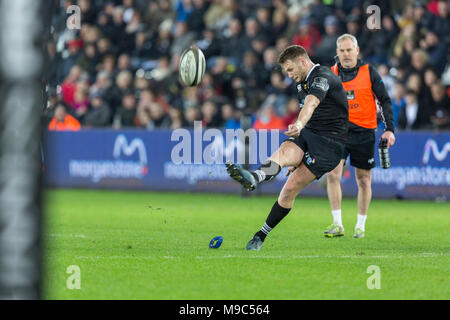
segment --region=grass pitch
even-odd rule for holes
[[[269,234],[260,252],[248,252],[244,250],[246,243],[263,224],[277,196],[242,198],[235,195],[72,190],[50,190],[45,193],[46,220],[44,234],[44,298],[49,299],[329,299],[450,299],[450,205],[445,203],[373,200],[366,223],[366,239],[352,239],[356,215],[356,199],[343,199],[343,219],[346,235],[340,238],[325,239],[321,233],[332,222],[327,198],[297,198],[293,211]],[[80,289],[67,289],[68,267],[74,265],[80,267]],[[381,289],[368,289],[367,280],[374,274],[366,272],[370,265],[379,266]],[[209,240],[218,235],[223,236],[224,241],[220,249],[208,249]]]

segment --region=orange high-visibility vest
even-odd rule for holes
[[[63,122],[59,122],[54,116],[48,127],[49,130],[60,131],[77,131],[81,129],[81,126],[78,120],[74,117],[68,114],[66,114],[66,115]]]
[[[372,129],[377,128],[377,107],[375,98],[372,89],[372,84],[369,71],[369,65],[365,64],[359,68],[357,75],[352,81],[342,82],[344,88],[347,93],[348,104],[349,108],[349,121],[361,127]],[[336,64],[330,68],[338,76],[338,68]]]

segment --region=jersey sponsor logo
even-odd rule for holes
[[[303,85],[299,84],[298,83],[297,88],[298,93],[300,93],[302,90],[302,86]]]
[[[312,158],[308,152],[305,153],[306,163],[308,165],[315,164],[315,158]]]
[[[354,90],[350,90],[346,91],[347,95],[347,99],[350,100],[351,100],[355,99]]]
[[[373,156],[372,158],[368,159],[368,163],[371,164],[373,164],[375,160],[374,160]]]
[[[311,86],[313,88],[315,88],[324,91],[328,91],[329,87],[328,81],[326,78],[320,77],[315,77]]]

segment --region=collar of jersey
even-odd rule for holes
[[[310,70],[307,75],[304,81],[302,82],[306,82],[308,79],[311,73],[316,67],[320,66],[320,64],[315,64]]]

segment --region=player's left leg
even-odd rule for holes
[[[263,226],[253,237],[249,242],[246,247],[247,250],[260,250],[261,247],[268,233],[290,212],[296,197],[299,192],[316,179],[316,176],[308,169],[303,162],[290,176],[283,187],[276,202],[273,206]]]
[[[355,173],[358,190],[357,200],[358,204],[358,208],[357,223],[356,222],[354,237],[357,238],[363,238],[365,230],[365,223],[367,216],[368,210],[371,200],[372,196],[371,181],[371,169],[365,169],[355,168]]]

